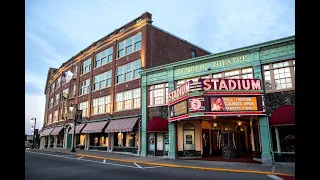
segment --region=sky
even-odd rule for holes
[[[183,0],[98,0],[91,1],[86,0],[26,0],[25,15],[25,54],[26,59],[25,76],[25,134],[31,134],[31,118],[37,118],[36,128],[40,129],[43,125],[45,102],[44,88],[49,67],[58,68],[66,61],[96,41],[147,11],[152,14],[152,24],[211,52],[216,53],[295,35],[295,7],[294,0],[203,0],[199,1]]]

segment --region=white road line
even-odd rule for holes
[[[279,177],[275,175],[266,175],[273,179],[278,180],[284,180],[284,179]]]
[[[76,159],[82,159],[84,157],[82,156],[78,158]]]
[[[161,167],[163,166],[154,166],[150,167],[143,167],[143,169],[154,168]]]
[[[44,153],[40,153],[36,152],[27,151],[28,153],[32,153],[44,155],[56,157],[59,157],[69,159],[79,160],[91,162],[100,163],[112,165],[117,166],[127,167],[134,168],[138,168],[140,167],[132,166],[124,165],[120,164],[108,163],[104,163],[100,161],[96,161],[84,159],[73,158],[64,156],[56,155],[48,154]]]
[[[137,164],[134,162],[134,163],[138,168],[142,169],[142,167]]]

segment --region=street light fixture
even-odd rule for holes
[[[72,145],[72,149],[71,152],[76,152],[74,145],[75,143],[75,138],[76,134],[75,136],[76,122],[76,117],[74,117],[74,128],[73,139],[72,143],[73,141]],[[72,114],[74,107],[73,106],[75,105],[71,104],[69,108],[69,109]]]
[[[34,145],[35,137],[35,131],[36,127],[35,129],[36,125],[36,118],[31,118],[31,123],[35,122],[34,123],[34,126],[32,126],[31,131],[33,128],[33,134],[32,132],[33,137],[33,141],[32,148],[35,148],[35,143]],[[34,121],[33,122],[33,120],[34,120]]]

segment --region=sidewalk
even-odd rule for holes
[[[163,166],[179,168],[186,168],[204,170],[214,170],[221,171],[240,172],[252,173],[267,174],[277,174],[282,175],[280,174],[286,175],[285,174],[295,176],[295,165],[293,164],[288,165],[283,163],[274,165],[254,164],[249,163],[229,162],[208,161],[194,160],[171,159],[160,157],[143,157],[135,155],[124,154],[108,152],[96,151],[80,150],[76,150],[76,154],[79,156],[85,156],[93,158],[115,160],[113,161],[134,162],[142,164],[147,164],[159,166]],[[62,149],[48,149],[34,150],[39,151],[45,152],[46,151],[52,152],[56,152],[68,154],[75,154],[70,152],[70,149]]]

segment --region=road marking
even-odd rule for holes
[[[284,180],[284,179],[279,177],[275,175],[266,175],[275,180]]]
[[[103,163],[106,163],[106,160],[104,158]]]
[[[162,167],[164,166],[153,166],[149,167],[144,167],[144,169],[153,168]]]
[[[141,169],[143,168],[134,162],[135,165]]]
[[[82,159],[84,157],[82,156],[78,158],[76,159]]]
[[[54,155],[50,154],[42,153],[27,151],[28,153],[32,153],[44,155],[56,157],[59,157],[68,159],[79,160],[91,162],[100,163],[112,165],[117,166],[128,167],[133,168],[137,168],[141,169],[139,167],[133,166],[124,165],[120,164],[110,163],[105,163],[100,161],[96,161],[84,159],[74,158],[63,156],[58,155]]]

